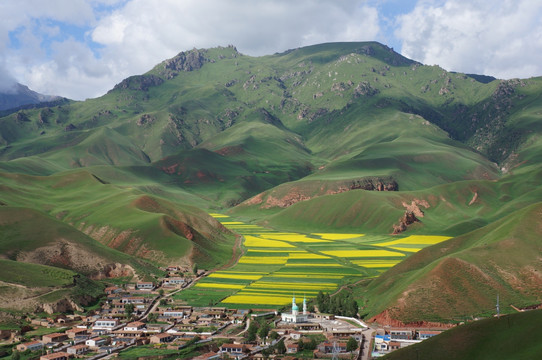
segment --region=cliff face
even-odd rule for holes
[[[282,208],[287,208],[301,201],[306,201],[319,196],[337,194],[355,190],[376,191],[399,191],[399,186],[393,178],[382,178],[377,177],[373,178],[364,178],[348,182],[317,182],[303,186],[299,186],[292,184],[285,184],[267,192],[261,193],[243,202],[240,206],[260,205],[261,209],[268,209],[277,207]]]

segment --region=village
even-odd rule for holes
[[[224,307],[194,307],[174,301],[172,295],[189,287],[207,274],[202,270],[189,277],[179,267],[171,266],[166,269],[169,276],[156,282],[139,282],[122,286],[110,286],[105,289],[104,299],[99,309],[83,314],[55,314],[42,318],[29,319],[31,327],[42,330],[43,335],[29,338],[23,334],[11,336],[10,340],[13,345],[12,360],[38,359],[43,360],[66,360],[72,358],[97,359],[117,357],[126,359],[151,357],[195,359],[268,359],[345,358],[368,359],[377,358],[397,349],[417,343],[440,333],[443,329],[412,329],[369,326],[356,318],[309,311],[306,298],[297,301],[293,293],[291,308],[281,313],[267,309],[232,309]]]

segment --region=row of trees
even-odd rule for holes
[[[337,315],[341,316],[356,317],[358,312],[358,305],[356,301],[351,294],[344,291],[337,294],[332,297],[328,293],[324,293],[320,290],[316,298],[316,302],[321,313],[328,313]]]

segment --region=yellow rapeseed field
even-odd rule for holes
[[[336,263],[294,263],[288,262],[284,265],[288,267],[342,267],[343,265]]]
[[[304,250],[296,250],[286,249],[282,250],[272,249],[253,249],[251,248],[247,250],[250,253],[296,253],[306,253],[306,251]]]
[[[257,280],[261,279],[263,275],[245,274],[238,274],[240,273],[235,274],[225,273],[216,272],[209,275],[208,274],[208,278],[221,278],[230,279],[251,280]]]
[[[289,258],[292,259],[327,259],[330,257],[326,256],[317,254],[306,252],[290,252]]]
[[[271,264],[284,264],[288,261],[288,257],[266,256],[242,256],[240,260],[239,261],[240,264],[260,264],[264,265]]]
[[[375,261],[367,260],[351,260],[351,262],[359,266],[361,266],[369,268],[387,268],[395,266],[396,264],[400,262],[400,260],[388,260],[390,261],[382,260],[373,260]]]
[[[318,239],[307,237],[306,235],[293,233],[280,235],[273,233],[269,234],[262,235],[263,238],[274,240],[279,240],[292,242],[311,243],[315,243],[330,242],[327,240]]]
[[[334,283],[306,282],[307,283],[299,282],[280,282],[262,281],[258,281],[251,284],[248,288],[281,289],[290,289],[299,291],[304,290],[333,290],[338,286]]]
[[[387,242],[372,244],[378,246],[388,246],[400,244],[405,244],[426,245],[431,245],[439,243],[446,240],[451,238],[446,236],[422,235],[412,235],[407,237]]]
[[[365,235],[363,234],[348,234],[328,233],[316,233],[312,234],[315,235],[319,236],[323,239],[330,240],[340,240],[351,239],[361,237]]]
[[[353,250],[339,250],[323,251],[321,252],[327,255],[340,257],[347,258],[374,257],[388,257],[405,256],[402,253],[385,250],[357,250],[351,249]]]
[[[301,273],[293,274],[278,273],[275,273],[271,276],[273,277],[284,278],[292,278],[299,279],[304,278],[325,279],[342,279],[345,275],[325,274]]]
[[[215,213],[211,213],[209,214],[211,217],[218,218],[229,218],[229,216],[221,214]]]
[[[401,251],[410,252],[417,252],[421,250],[422,248],[403,247],[401,247],[391,246],[387,248]]]
[[[250,295],[237,294],[230,296],[223,300],[222,303],[229,304],[249,304],[272,305],[283,305],[289,303],[291,300],[291,296],[287,296],[267,295]]]
[[[244,245],[247,247],[259,247],[282,248],[294,248],[296,247],[288,243],[281,241],[264,239],[253,236],[251,236],[247,235],[246,237],[245,235],[245,240]]]

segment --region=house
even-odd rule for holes
[[[114,319],[99,319],[94,322],[93,329],[101,330],[111,330],[118,325],[118,321]]]
[[[297,353],[299,348],[300,347],[296,344],[290,344],[286,346],[286,352],[291,354],[292,353]]]
[[[175,310],[167,310],[163,312],[161,316],[164,318],[168,320],[173,319],[181,319],[184,317],[184,313],[183,311]]]
[[[132,322],[127,324],[124,328],[124,331],[138,331],[144,328],[146,324],[142,322],[138,321],[134,322]]]
[[[123,292],[123,289],[116,286],[112,286],[104,289],[104,292],[108,295],[117,294]]]
[[[46,319],[33,319],[31,322],[32,325],[35,325],[44,327],[48,327],[53,324],[52,323],[50,320]]]
[[[138,296],[133,296],[135,297],[125,297],[119,300],[123,304],[144,304],[147,302],[146,298]]]
[[[399,349],[401,346],[400,342],[396,341],[390,341],[389,344],[389,350],[392,351]]]
[[[67,353],[72,355],[77,356],[85,354],[89,350],[89,346],[88,346],[84,344],[80,344],[78,345],[72,346],[66,349]]]
[[[110,338],[108,337],[103,338],[99,337],[97,337],[90,339],[86,340],[85,345],[89,346],[91,348],[97,348],[105,345],[109,343],[110,342]]]
[[[166,268],[166,271],[171,272],[176,272],[180,270],[180,267],[179,266],[171,265]]]
[[[346,352],[346,342],[332,342],[334,343],[328,342],[324,342],[318,346],[318,350],[323,353],[332,353],[334,352],[334,348],[336,348],[338,352]]]
[[[185,283],[185,279],[181,277],[172,277],[164,279],[164,280],[163,284],[167,286],[173,285],[174,286],[181,285]]]
[[[165,343],[173,341],[174,337],[172,334],[166,333],[159,333],[161,334],[152,335],[150,338],[150,343],[155,344]]]
[[[136,288],[139,290],[153,290],[155,287],[154,283],[150,282],[139,282],[136,284]]]
[[[420,340],[424,340],[434,336],[438,335],[443,332],[441,331],[433,331],[422,330],[418,331],[418,339]]]
[[[16,349],[20,352],[23,352],[27,350],[32,351],[40,350],[44,347],[42,342],[38,341],[30,341],[32,342],[28,342],[17,345]]]
[[[110,346],[103,346],[98,349],[98,352],[102,353],[106,353],[108,354],[112,353],[112,352],[114,349],[114,347]]]
[[[68,338],[73,339],[77,337],[78,336],[88,335],[88,329],[86,328],[79,328],[75,327],[77,328],[68,329],[66,332]]]
[[[45,343],[58,343],[64,341],[68,339],[68,335],[64,333],[51,333],[53,334],[43,335],[42,338],[42,342]]]
[[[72,357],[72,355],[65,352],[58,352],[54,353],[51,353],[40,357],[40,360],[67,360]]]
[[[391,340],[412,340],[414,337],[414,332],[410,329],[392,329],[391,328],[390,333]]]
[[[247,349],[245,345],[241,344],[233,344],[227,343],[220,346],[220,352],[225,353],[227,353],[235,355],[239,355],[245,353]]]

